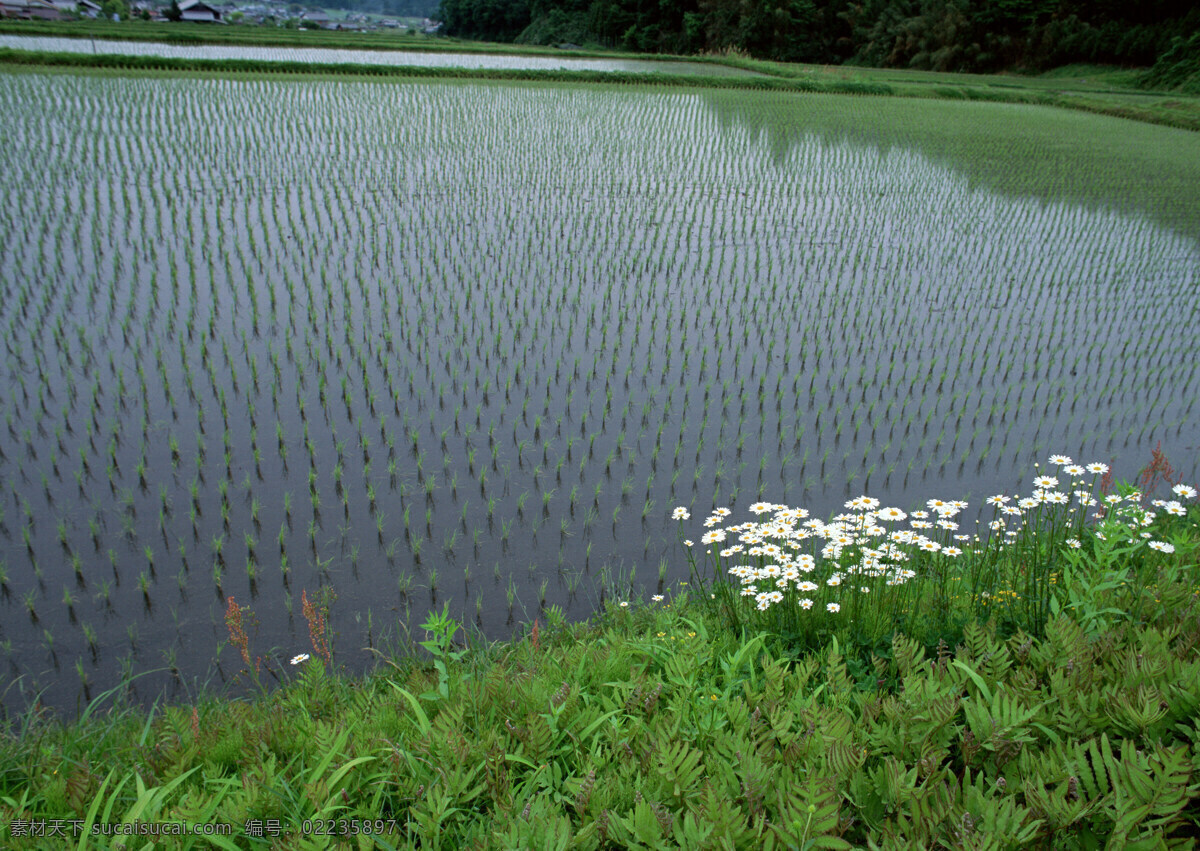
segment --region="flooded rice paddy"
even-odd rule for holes
[[[229,682],[241,665],[222,620],[230,595],[255,613],[250,647],[276,673],[309,644],[299,597],[332,588],[336,661],[354,670],[372,662],[369,651],[442,604],[495,639],[552,604],[581,619],[597,606],[602,575],[622,575],[648,596],[687,576],[670,510],[784,501],[827,517],[860,492],[906,508],[933,497],[971,500],[1028,489],[1029,469],[1051,451],[1109,463],[1131,478],[1158,440],[1183,475],[1196,477],[1200,263],[1194,207],[1157,189],[1121,193],[1131,160],[1156,152],[1131,135],[1127,150],[1087,148],[1105,133],[1151,133],[1184,162],[1167,192],[1191,192],[1200,151],[1189,134],[1101,118],[993,105],[501,84],[303,82],[0,75],[2,162],[0,513],[2,662],[16,681],[3,698],[13,708],[33,699],[69,710],[133,674],[140,698]],[[1046,124],[1079,137],[1068,153],[1029,146]],[[964,108],[981,136],[964,147],[941,146]],[[1089,170],[1044,170],[1082,157]]]

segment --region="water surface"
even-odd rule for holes
[[[727,77],[732,76],[761,76],[753,72],[718,64],[683,62],[485,54],[378,50],[351,50],[316,48],[263,48],[223,45],[196,46],[134,41],[110,41],[67,38],[0,35],[0,48],[37,51],[159,57],[176,59],[211,60],[235,59],[286,62],[426,67],[430,68],[548,70],[652,73]]]

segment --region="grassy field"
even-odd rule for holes
[[[338,655],[321,605],[304,600],[311,644],[274,678],[266,678],[244,627],[251,612],[230,600],[225,622],[245,679],[263,691],[257,698],[232,702],[204,696],[144,710],[124,707],[119,691],[96,698],[79,722],[64,727],[31,710],[0,744],[0,799],[7,847],[44,847],[60,818],[60,847],[115,848],[138,823],[176,834],[160,847],[287,848],[847,848],[975,847],[997,848],[1191,847],[1200,828],[1200,599],[1195,591],[1200,509],[1188,485],[1168,490],[1170,467],[1158,456],[1142,477],[1142,487],[1095,488],[1102,465],[1049,464],[1022,501],[1010,498],[1009,528],[936,553],[898,532],[937,536],[894,510],[856,498],[832,524],[810,524],[781,506],[755,506],[760,522],[726,527],[749,547],[699,565],[692,579],[649,599],[630,599],[620,586],[590,622],[571,624],[553,606],[512,642],[489,643],[463,633],[446,611],[430,613],[418,638],[384,655],[378,672],[365,680],[337,675]],[[769,540],[789,549],[806,528],[833,547],[845,574],[804,573],[802,556],[761,551]],[[890,540],[914,556],[874,558],[857,538],[879,522],[896,531]],[[916,574],[898,583],[905,595],[884,600],[889,586],[868,575],[881,559]],[[972,596],[994,574],[1013,581],[1008,594]],[[775,603],[745,592],[749,581],[783,589]],[[711,536],[731,520],[719,508],[703,526]],[[930,505],[932,516],[952,517],[954,505]],[[813,592],[805,580],[844,577]],[[1086,476],[1092,487],[1063,493]]]

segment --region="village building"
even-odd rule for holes
[[[74,14],[60,10],[52,0],[0,0],[0,17],[24,19],[59,20],[72,18]]]
[[[218,23],[222,21],[221,10],[200,0],[184,0],[178,7],[181,14],[180,20],[186,22],[199,22]]]
[[[300,20],[315,25],[322,29],[335,29],[336,25],[329,15],[322,10],[311,10],[303,13]]]
[[[100,4],[89,0],[51,0],[54,6],[67,17],[73,17],[77,14],[90,18],[98,18],[102,12]]]

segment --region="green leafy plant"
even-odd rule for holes
[[[448,615],[449,606],[447,602],[440,614],[431,611],[425,623],[420,626],[429,637],[420,643],[434,658],[434,667],[438,675],[438,683],[436,692],[428,692],[421,695],[421,699],[432,700],[448,700],[450,680],[448,664],[462,659],[467,650],[451,650],[454,635],[460,628],[459,624]]]

